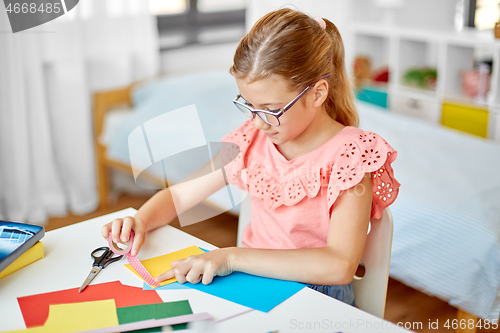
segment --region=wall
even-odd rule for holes
[[[351,3],[347,0],[293,0],[289,1],[279,0],[248,0],[247,5],[246,26],[246,30],[249,31],[253,24],[262,16],[268,12],[274,10],[284,7],[294,8],[303,12],[313,17],[320,17],[327,18],[335,24],[343,37],[346,54],[346,59],[350,59],[353,57],[352,50],[353,48],[351,44],[354,39],[345,37],[349,35],[349,25],[351,21]]]

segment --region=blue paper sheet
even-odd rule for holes
[[[224,277],[215,277],[210,285],[205,285],[201,283],[197,284],[192,284],[188,282],[181,284],[177,282],[156,288],[154,290],[165,290],[190,288],[198,290],[233,302],[242,305],[265,312],[267,312],[305,287],[303,283],[266,278],[252,275],[240,272],[236,272]],[[149,285],[144,284],[144,290],[152,289]]]
[[[168,284],[155,288],[153,288],[146,283],[144,282],[143,286],[143,290],[166,290],[185,289],[192,289],[183,284],[178,283],[180,282],[175,282]]]
[[[198,290],[260,311],[267,312],[293,295],[305,287],[305,285],[297,282],[266,278],[252,275],[240,272],[236,272],[224,277],[215,277],[210,285],[205,285],[201,283],[197,284],[192,284],[188,282],[183,284],[176,282],[156,288],[153,290],[165,290],[189,288]],[[152,289],[150,286],[145,283],[143,289],[148,290]]]

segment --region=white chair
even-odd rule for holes
[[[381,219],[371,219],[370,226],[361,260],[365,268],[365,273],[363,277],[354,276],[353,285],[356,305],[362,310],[381,318],[384,318],[389,272],[389,268],[392,242],[393,228],[393,219],[389,208],[385,208]],[[250,221],[250,215],[251,199],[247,192],[243,192],[243,199],[241,203],[238,225],[237,246],[241,246],[241,240],[244,228]]]
[[[353,285],[356,305],[362,310],[381,318],[384,318],[389,272],[389,268],[391,252],[393,229],[393,219],[389,208],[385,208],[381,219],[371,219],[369,232],[366,241],[361,260],[365,268],[365,273],[363,277],[354,276]]]
[[[251,198],[248,192],[242,191],[242,201],[240,205],[240,209],[238,223],[237,244],[238,248],[242,246],[241,242],[244,229],[251,219]]]

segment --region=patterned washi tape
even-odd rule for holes
[[[115,254],[122,255],[126,254],[129,262],[139,275],[143,278],[145,282],[154,287],[159,287],[161,284],[157,283],[151,275],[138,259],[130,253],[132,248],[135,234],[134,231],[131,230],[129,242],[128,247],[124,250],[120,249],[112,240],[112,236],[110,232],[108,239],[108,243],[110,248]]]

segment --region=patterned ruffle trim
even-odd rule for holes
[[[255,132],[249,128],[242,132],[234,131],[222,141],[238,142],[241,149],[235,160],[226,165],[226,171],[230,182],[247,191],[255,198],[262,199],[271,210],[283,205],[290,206],[294,205],[306,197],[312,198],[318,195],[320,190],[327,190],[327,201],[329,212],[341,191],[351,188],[359,183],[367,172],[372,172],[373,190],[372,217],[377,218],[381,217],[383,209],[391,204],[397,196],[400,184],[394,179],[391,164],[396,159],[397,153],[386,141],[376,134],[371,132],[364,132],[344,144],[343,149],[334,161],[310,171],[308,174],[297,176],[285,182],[281,182],[268,172],[263,164],[254,159],[247,159],[247,167],[244,166],[245,154]],[[230,149],[239,149],[235,143]],[[233,150],[232,157],[236,154]]]
[[[332,163],[324,167],[317,168],[317,170],[305,175],[300,175],[284,182],[280,182],[267,171],[265,167],[258,161],[250,160],[249,166],[241,171],[241,179],[247,186],[247,190],[253,197],[264,200],[264,201],[270,209],[274,209],[282,205],[291,206],[297,203],[306,197],[313,198],[319,193],[321,187],[326,187],[328,184],[328,176],[331,171]]]
[[[220,157],[221,155],[221,161],[225,167],[226,174],[228,178],[229,183],[236,185],[239,188],[243,190],[248,191],[247,185],[242,182],[240,172],[246,167],[244,162],[247,150],[258,130],[253,125],[251,119],[249,119],[242,124],[239,128],[225,136],[220,140],[223,142],[227,142],[230,144],[225,144],[221,150]]]

